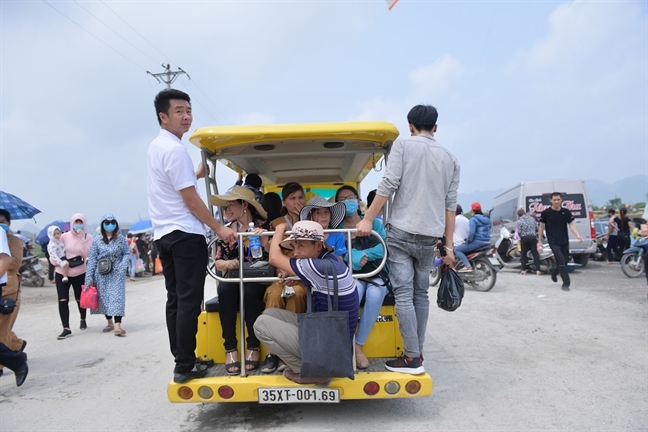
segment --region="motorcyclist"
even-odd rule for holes
[[[469,233],[465,243],[462,244],[455,247],[455,253],[458,259],[462,262],[464,267],[460,271],[472,271],[472,268],[466,256],[467,253],[480,249],[486,246],[490,245],[490,238],[491,222],[488,216],[485,216],[482,212],[481,206],[479,202],[474,202],[471,206],[472,213],[473,215],[469,222]]]

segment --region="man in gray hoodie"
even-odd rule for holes
[[[377,189],[376,195],[364,218],[356,227],[359,235],[367,235],[371,232],[373,220],[393,193],[393,200],[386,223],[387,243],[389,254],[390,278],[394,291],[400,332],[403,338],[404,355],[397,359],[386,362],[386,368],[391,371],[415,374],[424,373],[423,362],[423,349],[429,310],[428,290],[429,286],[429,274],[434,264],[434,252],[439,238],[445,235],[447,255],[442,260],[448,265],[455,259],[452,247],[458,187],[460,178],[460,167],[455,157],[434,139],[434,134],[437,130],[437,109],[429,105],[417,105],[411,109],[407,116],[411,137],[396,140],[391,147],[384,175]]]

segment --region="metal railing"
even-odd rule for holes
[[[220,276],[214,271],[208,273],[219,282],[232,283],[239,282],[240,301],[239,312],[239,345],[240,376],[244,378],[247,374],[245,367],[245,345],[244,284],[252,282],[263,283],[273,282],[283,280],[278,277],[251,277],[245,278],[243,274],[243,264],[245,255],[243,247],[239,247],[239,278],[228,278]],[[363,279],[372,277],[378,274],[385,266],[387,259],[387,246],[385,241],[377,232],[372,230],[371,235],[375,236],[383,246],[384,252],[382,260],[376,269],[369,273],[353,274],[353,277],[357,279],[361,278]],[[348,260],[347,264],[352,272],[352,240],[351,235],[358,230],[354,228],[352,229],[328,229],[324,230],[324,234],[333,233],[345,233],[347,241]],[[267,232],[256,234],[252,232],[241,232],[237,233],[239,237],[239,245],[243,244],[244,237],[255,236],[273,236],[275,232]],[[210,240],[208,251],[212,255],[212,249],[219,238],[215,237]],[[301,280],[296,276],[292,276],[288,279]],[[288,235],[292,232],[288,231],[283,234]]]

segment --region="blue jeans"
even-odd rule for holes
[[[388,291],[387,286],[378,286],[366,280],[356,279],[356,286],[360,303],[366,291],[366,299],[360,319],[355,342],[360,345],[364,345],[370,332],[375,324],[376,320],[379,315],[383,300]],[[383,283],[380,278],[374,278],[377,284]]]
[[[454,247],[454,252],[457,258],[459,258],[465,267],[469,267],[470,265],[468,260],[465,254],[474,251],[490,244],[490,242],[480,241],[475,241],[471,242],[462,244]]]
[[[137,255],[131,253],[130,255],[129,268],[129,274],[131,278],[134,278],[136,274],[136,267],[137,259],[138,259]]]
[[[423,350],[429,311],[428,291],[429,287],[429,275],[434,263],[434,252],[438,238],[408,233],[398,229],[388,224],[386,241],[389,253],[388,260],[390,267],[390,279],[394,292],[396,304],[396,312],[399,322],[399,327],[403,340],[405,354],[409,357],[418,357]]]

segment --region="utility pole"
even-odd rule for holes
[[[170,89],[172,84],[180,74],[185,74],[190,79],[191,79],[188,73],[187,73],[179,67],[177,71],[172,71],[169,64],[166,65],[162,64],[162,66],[165,70],[165,72],[157,73],[152,73],[148,71],[146,73],[152,76],[160,83],[164,83],[167,85],[167,89]]]

